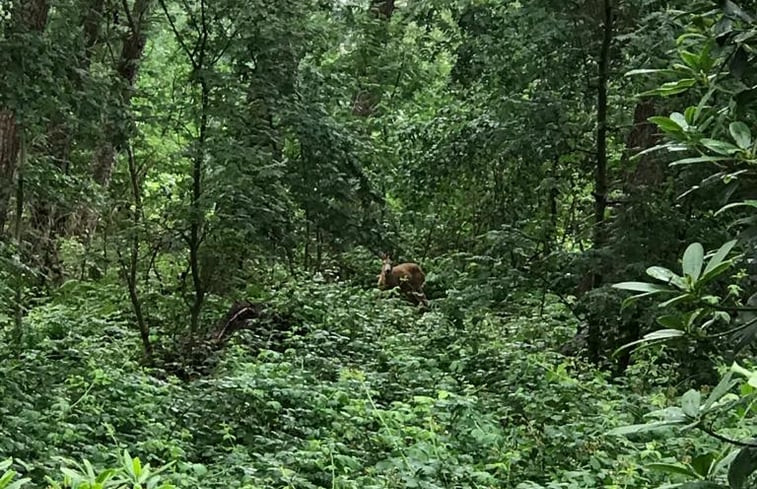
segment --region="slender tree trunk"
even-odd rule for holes
[[[143,314],[142,303],[139,294],[137,277],[139,260],[141,229],[141,220],[143,212],[142,199],[142,182],[132,149],[127,147],[130,181],[134,204],[132,219],[133,230],[131,240],[131,246],[127,277],[127,282],[130,299],[143,345],[145,356],[149,362],[152,357],[152,347],[149,336],[150,332]]]
[[[320,271],[322,268],[323,242],[323,237],[321,229],[317,229],[316,234],[316,259],[315,272]]]
[[[605,215],[607,204],[608,183],[607,168],[607,135],[608,87],[610,56],[610,51],[613,34],[613,15],[612,0],[603,0],[604,14],[601,46],[598,63],[597,123],[596,162],[594,190],[595,205],[594,210],[594,221],[593,248],[599,250],[607,245],[607,235]],[[600,324],[595,320],[590,320],[589,325],[587,343],[590,360],[596,363],[600,360],[601,338]],[[598,262],[592,277],[592,286],[596,289],[602,282],[602,264]]]
[[[597,123],[596,161],[594,191],[595,204],[594,209],[594,230],[593,241],[594,247],[598,249],[606,245],[607,239],[606,230],[605,213],[607,206],[608,181],[607,170],[607,125],[609,64],[610,50],[613,33],[613,17],[612,0],[604,0],[604,12],[603,35],[598,65]],[[601,275],[596,276],[597,286],[601,281]]]
[[[191,210],[190,237],[189,236],[190,268],[194,289],[194,300],[191,308],[190,329],[193,336],[197,333],[199,326],[199,321],[205,297],[205,289],[201,275],[199,254],[201,245],[204,220],[201,202],[202,190],[202,179],[205,155],[205,146],[207,134],[209,99],[209,88],[207,82],[203,76],[200,81],[201,89],[201,108],[199,134],[196,153],[193,166],[193,180]]]
[[[548,203],[549,205],[549,226],[544,237],[544,250],[545,254],[549,254],[552,250],[553,244],[557,243],[558,208],[559,190],[557,183],[557,173],[559,162],[559,157],[555,156],[553,160],[551,174],[552,172],[552,184],[549,193]]]
[[[210,32],[207,20],[206,0],[200,0],[200,16],[198,38],[193,50],[189,49],[171,16],[164,0],[158,0],[177,41],[188,58],[199,85],[200,91],[200,103],[199,132],[195,147],[192,171],[192,189],[189,221],[190,229],[188,238],[189,252],[189,269],[192,276],[194,296],[190,309],[190,335],[193,342],[199,329],[200,318],[206,294],[200,262],[200,250],[203,239],[204,223],[204,215],[201,201],[210,105],[210,85],[205,71],[212,67],[212,63],[207,63],[209,59],[207,50]]]
[[[311,223],[309,218],[309,214],[306,210],[305,215],[306,224],[305,231],[305,239],[303,253],[303,267],[307,273],[309,272],[310,262],[310,245]]]
[[[15,201],[16,199],[16,203],[14,233],[14,238],[16,249],[16,254],[19,265],[21,265],[25,254],[23,251],[23,225],[24,191],[24,177],[23,172],[26,161],[26,150],[25,141],[22,133],[19,138],[19,159]],[[14,305],[15,311],[15,341],[20,345],[23,335],[23,320],[24,310],[23,297],[25,282],[20,271],[16,279],[16,285]],[[19,132],[24,131],[21,128]]]

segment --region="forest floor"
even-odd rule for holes
[[[665,402],[649,384],[649,371],[636,384],[611,383],[605,374],[557,351],[575,332],[576,320],[556,298],[534,294],[509,299],[505,313],[490,290],[450,290],[423,313],[390,294],[340,283],[292,282],[269,294],[266,301],[300,325],[299,333],[273,343],[254,329],[236,332],[207,375],[185,382],[161,369],[141,365],[139,338],[131,325],[126,296],[117,286],[70,283],[50,301],[33,308],[28,316],[25,346],[21,356],[5,353],[0,361],[0,455],[16,457],[36,482],[62,466],[59,456],[107,467],[124,448],[156,466],[175,460],[169,479],[180,487],[310,488],[449,487],[645,487],[648,481],[639,469],[638,444],[605,434],[611,428],[631,421],[643,395],[647,404]],[[670,440],[648,438],[645,453],[653,454]],[[160,320],[160,310],[151,319]]]

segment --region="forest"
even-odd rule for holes
[[[757,481],[757,1],[737,0],[0,0],[0,489],[62,489],[277,488],[750,489]]]

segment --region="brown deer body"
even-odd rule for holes
[[[417,305],[427,305],[428,301],[423,291],[423,287],[425,280],[425,275],[420,266],[415,263],[402,263],[394,266],[388,256],[383,256],[381,272],[378,276],[378,288],[382,290],[387,290],[399,287],[401,292],[412,302]]]

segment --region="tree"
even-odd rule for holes
[[[13,91],[3,91],[16,97],[4,100],[0,106],[0,234],[2,234],[7,222],[9,200],[14,187],[13,182],[17,172],[20,132],[24,129],[18,126],[23,125],[23,120],[19,120],[19,112],[24,96]],[[34,44],[38,43],[46,25],[50,6],[47,0],[33,0],[26,2],[18,2],[13,4],[10,26],[5,33],[3,41],[3,50],[7,53],[2,61],[4,66],[26,66],[20,62],[25,53],[23,47],[26,40]],[[31,72],[25,72],[21,76],[31,76]]]

